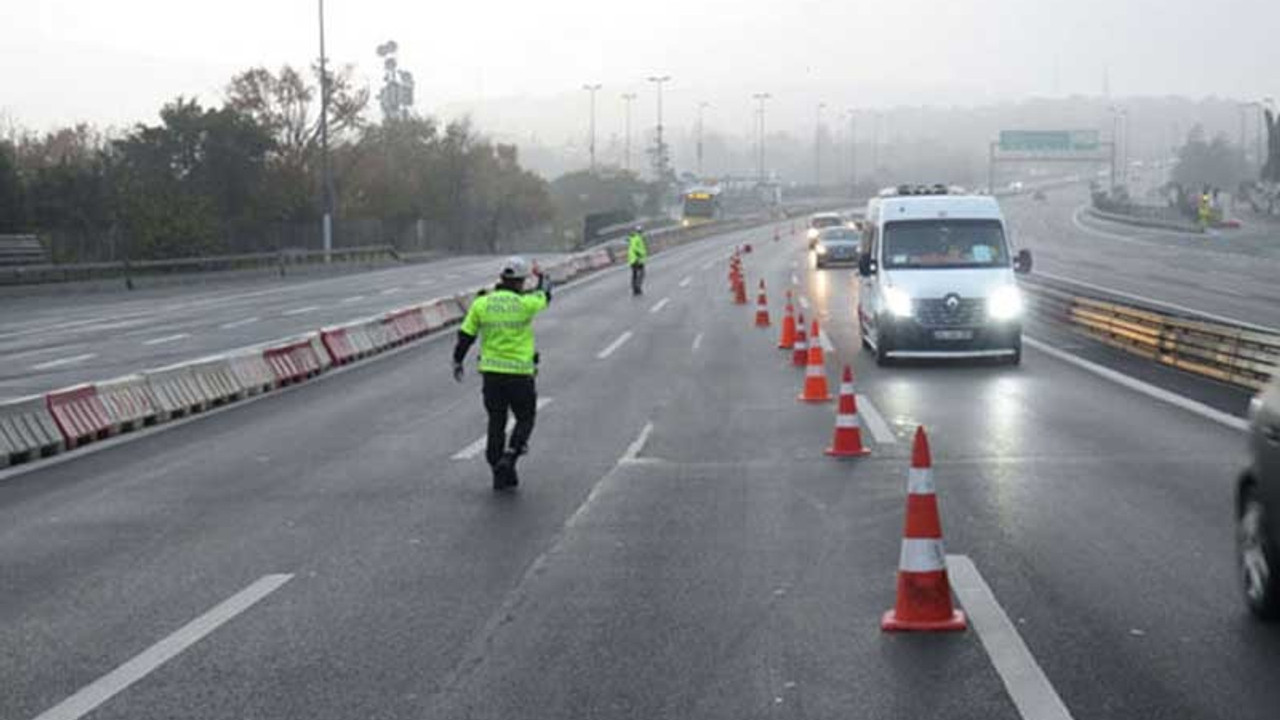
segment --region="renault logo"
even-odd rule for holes
[[[960,302],[960,297],[954,293],[947,295],[944,299],[944,305],[949,312],[954,312],[959,308]]]

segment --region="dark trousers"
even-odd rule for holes
[[[535,377],[527,375],[515,375],[499,373],[483,373],[483,393],[484,405],[488,415],[488,428],[486,458],[492,467],[501,457],[506,449],[506,428],[509,412],[515,415],[516,422],[510,441],[510,449],[518,454],[524,453],[534,427],[537,404]]]
[[[642,262],[631,265],[632,275],[632,286],[633,294],[640,294],[642,291],[642,287],[645,275],[645,266]]]

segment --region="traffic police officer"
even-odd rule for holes
[[[550,280],[534,268],[539,281],[535,289],[525,292],[526,279],[531,272],[528,263],[521,257],[511,257],[505,263],[494,291],[483,293],[473,301],[459,330],[453,357],[455,379],[461,383],[465,356],[478,337],[481,341],[479,369],[483,379],[483,398],[488,417],[486,458],[493,471],[494,490],[510,489],[518,485],[515,463],[518,456],[525,453],[534,426],[537,401],[535,381],[537,358],[532,322],[535,316],[547,307],[551,299]],[[508,446],[506,442],[506,426],[509,412],[515,415],[516,423]]]
[[[641,295],[645,271],[645,265],[648,255],[647,246],[640,226],[636,226],[628,239],[628,263],[632,271],[632,285],[633,295]]]

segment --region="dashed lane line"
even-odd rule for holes
[[[679,287],[684,288],[689,286],[692,281],[692,276],[687,276],[679,282]]]
[[[607,359],[623,345],[633,337],[632,331],[625,331],[615,340],[597,354],[597,359],[602,360]]]
[[[670,297],[665,297],[660,300],[652,306],[649,310],[650,314],[655,314],[661,311],[670,301]]]
[[[896,444],[896,438],[891,429],[875,405],[868,396],[859,394],[856,398],[859,413],[875,441],[879,444]]]
[[[396,293],[402,289],[398,286],[394,287],[390,287],[380,291],[379,295],[388,295]]]
[[[311,313],[319,309],[319,306],[306,306],[287,310],[282,312],[282,316],[293,316]]]
[[[482,436],[453,455],[451,459],[458,461],[472,460],[479,456],[485,450],[487,442],[487,436]],[[549,397],[540,397],[537,401],[537,409],[541,410],[551,403],[553,399]],[[513,430],[515,422],[514,418],[509,418],[507,425],[507,432],[509,433]]]
[[[350,304],[362,301],[366,299],[366,296],[360,295],[352,296],[345,298],[340,301],[340,304]]]
[[[78,720],[160,667],[223,625],[249,609],[292,579],[293,574],[273,574],[264,576],[207,612],[153,645],[107,674],[83,688],[62,702],[37,716],[34,720]]]
[[[637,460],[639,455],[643,450],[654,428],[653,422],[647,422],[639,435],[628,447],[619,462],[633,462]]]
[[[808,310],[810,309],[810,304],[807,298],[801,295],[798,299],[799,303],[803,309]]]
[[[1015,706],[1023,720],[1072,720],[1072,716],[1025,644],[1007,615],[969,557],[962,555],[946,555],[946,562],[952,586]]]
[[[165,336],[148,340],[143,342],[143,345],[152,346],[167,344],[185,339],[191,336],[189,333],[180,333],[172,335]]]
[[[702,345],[704,337],[704,333],[699,332],[695,337],[692,344],[692,352],[694,353],[698,352]]]
[[[83,362],[97,357],[97,353],[87,353],[83,354],[49,361],[35,365],[33,365],[31,369],[39,371],[49,370]]]
[[[834,352],[834,346],[827,332],[819,331],[819,341],[825,353],[829,354]]]
[[[260,318],[256,317],[251,317],[219,325],[220,329],[232,329],[258,322]]]
[[[1030,347],[1096,375],[1160,401],[1182,408],[1209,420],[1236,430],[1247,431],[1249,426],[1246,420],[1221,411],[1199,402],[1092,362],[1076,355],[1066,352],[1040,340],[1024,335],[1023,342]]]

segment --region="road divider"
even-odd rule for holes
[[[67,449],[73,449],[81,445],[97,440],[104,439],[112,434],[112,423],[94,385],[90,384],[81,384],[49,393],[46,397],[48,408],[65,439]]]
[[[116,433],[132,431],[155,422],[160,411],[156,400],[143,375],[136,374],[96,383],[96,389]]]

